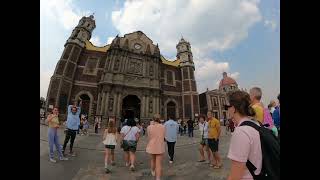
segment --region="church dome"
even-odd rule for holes
[[[223,73],[223,78],[220,82],[219,85],[219,89],[221,89],[225,87],[228,87],[233,86],[237,87],[237,83],[233,78],[229,77],[228,77],[226,72]]]

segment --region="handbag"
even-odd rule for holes
[[[123,138],[123,141],[122,139],[120,147],[123,148],[124,148],[124,142],[123,144],[124,139],[131,130],[132,127],[131,126],[128,132],[127,132]]]

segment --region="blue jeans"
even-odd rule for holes
[[[49,151],[49,156],[50,158],[54,158],[54,149],[53,151],[54,145],[55,145],[59,155],[59,158],[62,158],[63,156],[61,148],[61,144],[60,146],[57,132],[57,128],[53,128],[49,127],[48,132]]]
[[[188,128],[188,133],[189,137],[193,137],[193,128]]]

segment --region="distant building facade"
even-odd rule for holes
[[[209,90],[199,95],[200,105],[200,113],[206,115],[207,111],[210,110],[213,112],[213,116],[217,118],[218,119],[223,119],[228,118],[227,110],[224,109],[224,105],[226,104],[226,94],[231,91],[239,90],[237,82],[232,78],[228,76],[226,72],[223,72],[223,77],[219,84],[219,89]]]

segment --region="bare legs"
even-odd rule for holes
[[[204,151],[206,151],[209,163],[211,159],[211,157],[213,157],[212,153],[208,146],[206,145],[200,145],[199,149],[200,153],[200,161],[203,160],[205,160],[205,155]]]
[[[130,151],[129,154],[130,161],[131,167],[134,167],[135,161],[135,153]]]
[[[130,163],[129,162],[129,151],[125,151],[124,153],[124,157],[126,164],[127,167]]]
[[[115,162],[114,158],[115,160],[114,155],[114,149],[111,149],[111,163],[114,163]]]
[[[163,154],[158,154],[160,155],[156,155],[156,169],[155,167],[156,175],[156,180],[160,180],[162,168],[162,162]]]
[[[151,154],[150,167],[151,165],[151,172],[154,177],[154,175],[156,176],[156,180],[160,180],[162,173],[162,164],[163,154]],[[155,175],[154,173],[155,171]]]

